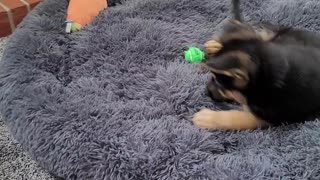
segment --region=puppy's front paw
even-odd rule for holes
[[[219,127],[219,123],[216,122],[220,120],[216,118],[217,113],[218,112],[207,109],[202,109],[202,110],[194,114],[193,121],[194,124],[200,128],[205,129],[218,129]]]
[[[219,51],[221,50],[222,46],[223,45],[219,42],[215,40],[211,40],[207,41],[204,45],[205,45],[205,50],[206,54],[215,54]]]
[[[194,115],[193,119],[193,123],[200,128],[205,129],[215,129],[234,130],[255,129],[259,127],[262,127],[265,123],[250,112],[233,110],[227,111],[214,111],[207,109],[203,109]]]

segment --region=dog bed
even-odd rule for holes
[[[98,16],[92,23],[80,32],[64,34],[64,22],[68,0],[47,0],[39,6],[26,18],[8,42],[0,67],[0,110],[12,134],[29,154],[44,168],[57,177],[68,179],[113,179],[242,179],[320,179],[320,123],[316,120],[304,123],[261,130],[232,132],[233,131],[203,131],[192,125],[191,115],[204,107],[215,109],[231,109],[234,105],[212,102],[205,94],[205,86],[209,76],[195,65],[185,63],[182,56],[184,49],[189,46],[201,46],[222,24],[229,16],[229,1],[215,0],[129,0],[120,5],[109,8]],[[320,29],[320,3],[316,0],[247,0],[242,3],[246,20],[253,23],[264,20],[284,24],[316,31]]]

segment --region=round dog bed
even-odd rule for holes
[[[122,179],[293,179],[320,179],[320,124],[317,120],[305,123],[262,130],[233,132],[227,131],[203,131],[192,125],[191,115],[204,107],[215,109],[233,108],[231,105],[212,102],[204,93],[208,75],[201,71],[194,65],[184,62],[182,55],[185,48],[193,45],[200,46],[219,28],[229,14],[229,2],[220,0],[129,0],[120,5],[109,8],[98,16],[93,23],[80,32],[69,34],[64,34],[64,23],[68,0],[47,0],[27,17],[10,39],[0,65],[0,110],[11,132],[29,154],[44,168],[56,176],[68,179]],[[243,0],[244,17],[251,23],[263,20],[316,30],[320,28],[319,16],[320,4],[317,0]]]

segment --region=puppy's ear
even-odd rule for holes
[[[225,85],[229,86],[232,84],[232,87],[238,89],[244,89],[247,85],[250,79],[249,76],[250,73],[254,73],[256,68],[254,64],[250,59],[249,55],[245,53],[240,51],[239,52],[235,51],[237,52],[232,52],[208,59],[205,63],[206,68],[210,70],[213,74],[224,75],[220,77],[220,81],[218,78],[218,82],[219,81]],[[230,79],[233,82],[231,83],[230,84]],[[229,78],[222,77],[226,76]]]
[[[217,74],[224,75],[237,80],[242,81],[246,81],[249,79],[248,74],[245,69],[242,65],[240,61],[235,57],[231,56],[220,56],[205,63],[206,66],[212,73]]]
[[[217,73],[222,71],[230,71],[232,69],[239,69],[242,65],[237,54],[233,53],[226,53],[215,57],[211,57],[205,61],[205,65],[212,71]],[[230,72],[229,72],[225,75],[230,74],[231,76]],[[221,74],[223,74],[222,72]]]

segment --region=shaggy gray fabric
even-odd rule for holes
[[[203,44],[214,31],[218,30],[228,15],[229,1],[221,0],[133,0],[107,10],[83,31],[69,35],[64,34],[64,23],[67,0],[48,0],[27,18],[9,42],[0,66],[0,109],[11,132],[27,152],[43,167],[58,176],[70,179],[250,179],[320,179],[320,123],[316,121],[306,123],[263,130],[234,132],[217,131],[209,132],[200,130],[192,125],[190,117],[193,113],[204,107],[215,109],[230,108],[230,105],[214,103],[203,94],[208,76],[194,65],[185,63],[181,55],[186,46]],[[316,31],[320,28],[319,18],[320,4],[317,0],[248,0],[243,2],[246,18],[251,22],[267,20],[277,23],[287,24]]]
[[[3,122],[0,116],[0,180],[16,180],[20,179],[20,180],[24,179],[31,180],[49,180],[53,179],[48,173],[39,168],[37,163],[32,160],[23,150],[19,144],[15,141],[9,133]],[[8,38],[0,38],[0,59],[1,59],[4,47],[4,45]]]
[[[0,117],[0,179],[9,180],[25,179],[36,180],[44,180],[42,179],[50,180],[50,175],[38,167],[38,164],[31,159],[23,150],[19,144],[15,141],[9,133],[2,120],[2,117]],[[0,59],[2,58],[2,54],[4,49],[4,46],[8,38],[7,37],[3,38],[0,38]]]

